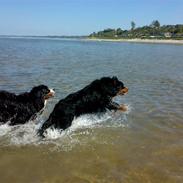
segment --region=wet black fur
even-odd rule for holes
[[[59,101],[56,105],[53,111],[50,115],[48,120],[44,123],[39,131],[39,135],[43,136],[44,131],[51,126],[55,128],[63,129],[63,130],[71,126],[74,117],[77,117],[83,114],[104,112],[108,109],[109,110],[117,110],[119,106],[117,103],[112,102],[112,97],[116,96],[120,89],[123,89],[124,87],[123,83],[116,78],[118,77],[109,78],[111,77],[104,77],[102,78],[94,81],[90,84],[81,90],[76,92],[69,95],[65,98]]]
[[[10,125],[24,124],[35,117],[36,113],[40,112],[43,109],[45,100],[44,98],[46,94],[48,94],[50,91],[48,87],[43,85],[39,85],[41,86],[34,87],[30,92],[26,92],[18,95],[5,91],[0,91],[0,123],[4,123],[9,122]]]

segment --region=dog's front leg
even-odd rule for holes
[[[124,112],[128,110],[126,109],[128,109],[126,105],[122,104],[120,106],[119,104],[118,110],[123,111]]]
[[[109,110],[115,110],[115,111],[119,110],[124,112],[127,111],[127,107],[124,105],[123,104],[119,105],[119,104],[114,102],[110,102],[107,107]]]

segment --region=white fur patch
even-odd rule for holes
[[[50,92],[54,94],[55,94],[55,91],[52,89],[50,89]]]

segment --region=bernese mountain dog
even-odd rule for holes
[[[55,93],[53,89],[49,89],[46,85],[40,85],[35,87],[29,92],[26,92],[18,95],[5,91],[0,91],[0,123],[9,123],[9,125],[14,125],[23,124],[27,122],[32,119],[35,119],[37,113],[40,113],[44,108],[46,104],[47,99],[54,96],[54,92]]]
[[[101,78],[94,81],[81,90],[76,92],[69,95],[65,98],[59,101],[54,108],[53,112],[50,115],[48,119],[42,126],[39,130],[38,133],[40,136],[44,137],[44,133],[46,129],[52,126],[55,128],[63,129],[64,130],[70,126],[71,126],[74,117],[77,117],[83,114],[96,113],[104,112],[108,109],[109,110],[117,110],[126,111],[127,109],[124,105],[120,105],[112,101],[113,97],[126,94],[128,92],[128,88],[123,86],[125,85],[115,77],[109,78],[111,77],[105,77]]]

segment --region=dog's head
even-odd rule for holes
[[[55,93],[53,89],[49,89],[47,86],[43,85],[41,85],[34,87],[31,91],[30,93],[32,93],[30,94],[36,98],[38,98],[46,100],[54,96]]]
[[[109,78],[111,77],[105,77],[101,79],[101,86],[104,94],[109,95],[107,96],[113,97],[119,95],[123,95],[127,93],[128,92],[128,88],[124,86],[123,82],[119,81],[117,77],[113,76],[115,77]]]

